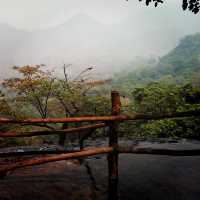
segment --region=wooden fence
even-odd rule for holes
[[[97,122],[97,124],[88,125],[75,128],[69,128],[62,130],[40,131],[36,131],[20,133],[15,132],[11,131],[5,132],[0,132],[0,138],[19,137],[29,137],[43,135],[50,135],[55,134],[60,135],[71,134],[88,130],[93,130],[104,127],[109,127],[108,138],[109,136],[109,146],[104,147],[81,149],[77,151],[66,151],[63,147],[63,149],[47,151],[40,151],[18,152],[0,153],[0,157],[17,156],[45,154],[54,154],[42,157],[37,157],[31,158],[13,163],[5,166],[0,166],[0,174],[3,178],[8,172],[19,168],[47,163],[57,161],[69,159],[79,158],[86,157],[99,154],[108,154],[108,200],[114,200],[118,199],[118,154],[121,153],[148,154],[162,155],[179,156],[183,156],[200,155],[200,149],[192,150],[182,150],[164,149],[144,148],[136,146],[122,147],[118,145],[118,131],[119,123],[129,120],[135,121],[136,120],[156,120],[168,118],[191,117],[200,117],[200,110],[192,111],[161,115],[150,115],[138,113],[134,113],[129,116],[120,114],[121,105],[120,100],[120,96],[118,92],[114,91],[111,94],[111,99],[112,105],[111,112],[111,116],[98,116],[62,118],[31,119],[20,120],[14,119],[0,118],[0,124],[28,124],[32,125],[36,124],[59,123],[84,122]]]

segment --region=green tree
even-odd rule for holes
[[[192,110],[199,109],[200,107],[200,88],[196,87],[191,84],[188,84],[184,86],[166,85],[159,83],[150,83],[146,87],[134,89],[133,93],[134,103],[133,103],[135,111],[144,113],[155,114],[161,114]],[[151,121],[144,123],[138,123],[136,127],[138,127],[136,130],[139,136],[156,137],[177,137],[200,138],[199,134],[200,128],[199,123],[200,125],[200,120],[195,118],[191,118],[189,119],[168,119],[155,121]]]

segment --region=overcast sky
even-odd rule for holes
[[[84,13],[91,16],[95,18],[99,21],[105,24],[110,24],[119,22],[130,15],[134,13],[140,12],[144,12],[148,9],[153,9],[145,6],[145,2],[140,2],[137,0],[128,0],[130,1],[122,0],[56,0],[0,0],[0,22],[6,23],[14,26],[19,28],[31,30],[43,29],[63,23],[70,17],[79,13]],[[165,4],[161,5],[159,9],[168,10],[170,16],[170,8],[177,9],[177,15],[185,15],[181,9],[181,0],[166,0]]]
[[[176,46],[181,38],[187,35],[200,32],[200,13],[196,15],[190,12],[182,10],[182,0],[167,0],[156,8],[152,5],[148,7],[145,5],[145,1],[133,0],[53,0],[0,0],[0,69],[6,77],[11,66],[16,65],[37,64],[44,63],[50,66],[62,66],[62,62],[71,63],[75,66],[95,66],[103,71],[108,70],[113,71],[122,67],[130,66],[133,60],[138,56],[147,57],[156,57],[164,55]],[[17,28],[30,31],[18,31],[14,28],[9,28],[1,23],[7,24]],[[55,28],[49,29],[51,27]]]

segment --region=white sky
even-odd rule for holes
[[[67,36],[62,33],[52,32],[55,38],[50,42],[51,36],[47,30],[47,35],[41,37],[40,32],[36,32],[28,35],[25,39],[18,43],[18,34],[14,37],[12,34],[0,33],[1,44],[0,49],[0,70],[6,71],[6,66],[10,66],[14,64],[20,65],[34,63],[43,63],[56,66],[63,60],[67,63],[72,63],[76,65],[85,66],[94,65],[104,69],[114,65],[121,67],[132,61],[137,56],[162,55],[173,49],[180,39],[189,34],[193,34],[200,31],[200,13],[196,15],[190,12],[184,12],[182,9],[182,0],[165,0],[165,4],[160,4],[157,9],[152,5],[148,7],[145,4],[145,0],[141,2],[138,0],[40,0],[0,0],[0,23],[5,23],[18,28],[31,31],[35,30],[47,29],[54,26],[60,30],[58,25],[63,24],[68,22],[69,18],[78,14],[85,14],[90,16],[103,24],[112,24],[109,26],[102,26],[100,23],[101,30],[97,29],[101,34],[94,34],[91,38],[84,34],[79,39],[79,31],[83,31],[79,25],[78,34],[74,28],[74,33],[68,32]],[[65,27],[67,32],[69,27]],[[104,37],[103,33],[108,34]],[[111,25],[117,23],[117,26]],[[77,40],[79,46],[77,47]]]
[[[0,0],[0,23],[6,23],[19,28],[32,30],[35,29],[43,29],[63,23],[70,17],[79,13],[84,13],[91,16],[95,18],[99,21],[105,24],[109,24],[116,23],[134,13],[141,12],[145,12],[146,10],[151,8],[145,6],[145,2],[140,2],[137,0],[129,0],[128,2],[125,0],[56,0]],[[157,9],[166,9],[170,7],[170,6],[177,7],[177,10],[181,10],[181,15],[183,12],[181,9],[181,4],[182,0],[165,0],[166,2]],[[180,6],[174,6],[178,4]]]

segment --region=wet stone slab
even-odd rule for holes
[[[92,157],[83,161],[73,160],[55,162],[32,167],[28,167],[14,171],[0,181],[0,200],[37,200],[39,199],[58,200],[106,199],[107,195],[107,160],[106,156]],[[148,200],[199,200],[200,194],[200,156],[176,157],[152,155],[143,155],[123,154],[119,156],[119,193],[120,199],[127,200],[137,199]],[[157,141],[141,141],[125,140],[123,139],[119,141],[122,145],[129,144],[137,144],[146,147],[183,149],[193,149],[200,148],[200,143],[197,141],[190,141],[186,140],[172,141],[163,140]],[[99,142],[95,145],[105,145],[107,141]],[[93,143],[88,141],[89,146]]]

